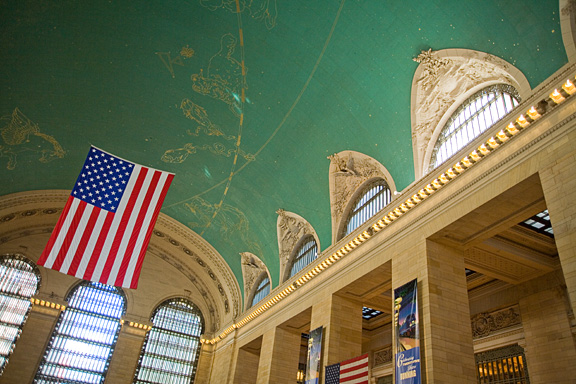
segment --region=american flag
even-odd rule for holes
[[[326,375],[325,384],[337,384],[341,383],[352,384],[369,384],[369,377],[368,354],[366,354],[361,356],[335,364],[327,366],[325,372]]]
[[[170,173],[148,168],[119,158],[92,146],[83,168],[44,251],[39,259],[38,264],[79,278],[122,287],[137,288],[138,279],[146,250],[163,201],[174,175]]]

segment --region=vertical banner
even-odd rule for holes
[[[417,279],[414,280],[394,290],[394,310],[395,340],[395,384],[421,384],[419,329],[418,305],[417,294]]]
[[[305,384],[319,384],[320,363],[321,357],[322,341],[323,327],[319,327],[311,331],[308,343],[307,363],[305,380]]]

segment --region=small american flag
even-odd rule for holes
[[[83,168],[44,251],[37,264],[80,278],[122,287],[137,288],[138,279],[149,240],[163,201],[174,175],[170,173],[148,168],[119,158],[92,146]]]
[[[369,384],[369,373],[368,354],[366,354],[361,356],[335,364],[327,366],[325,372],[326,375],[325,384],[337,384],[341,383],[352,384]]]

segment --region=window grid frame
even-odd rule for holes
[[[460,106],[456,109],[443,127],[437,139],[432,152],[428,170],[429,172],[435,169],[460,150],[511,112],[521,102],[521,98],[517,90],[512,86],[508,84],[496,84],[484,88],[474,94],[462,102]],[[494,117],[492,106],[495,106],[498,113]],[[484,128],[478,126],[481,118],[484,124]],[[477,124],[472,129],[468,129],[468,125],[472,125]],[[473,113],[470,111],[473,107],[477,111]],[[480,108],[478,108],[478,102],[482,102]],[[482,105],[484,98],[488,100]],[[489,116],[491,122],[486,121]],[[457,142],[451,144],[451,140]],[[475,131],[477,126],[478,132]],[[464,132],[466,136],[464,139]]]
[[[251,308],[259,302],[270,293],[271,287],[271,282],[269,277],[264,271],[258,281],[257,288],[255,291],[251,301]]]
[[[392,198],[391,191],[385,179],[378,178],[364,185],[357,197],[351,205],[353,208],[349,210],[345,223],[342,228],[339,238],[339,240],[351,233],[379,212],[391,202]]]
[[[0,276],[0,329],[2,329],[2,342],[0,345],[4,350],[0,350],[0,376],[2,374],[21,334],[30,312],[32,306],[30,299],[38,292],[41,282],[41,275],[37,266],[25,257],[19,254],[4,254],[0,256],[0,271],[5,269],[9,272]],[[35,284],[33,281],[35,277]]]
[[[309,234],[304,236],[300,243],[301,245],[295,250],[294,255],[291,262],[289,278],[293,276],[303,269],[307,265],[317,258],[318,254],[318,246],[316,241],[313,235]]]
[[[477,383],[482,384],[530,384],[530,380],[524,350],[520,345],[516,344],[475,354],[475,359]]]
[[[194,383],[201,346],[200,337],[204,330],[204,319],[200,310],[194,303],[187,299],[183,298],[173,298],[165,301],[157,307],[151,317],[151,321],[154,322],[164,309],[180,312],[197,317],[197,321],[194,328],[197,332],[193,333],[186,333],[171,329],[165,328],[155,324],[147,334],[142,348],[133,382],[134,384],[157,383],[164,383],[164,380],[176,377],[186,380],[187,383]],[[194,359],[192,360],[179,359],[158,353],[157,348],[161,347],[162,342],[166,345],[172,344],[173,340],[169,340],[170,336],[175,336],[195,342]],[[144,378],[138,378],[142,371],[142,363],[148,356],[152,359],[162,360],[179,364],[186,363],[191,369],[190,374],[186,375],[157,367],[144,367],[150,371],[161,372],[151,379],[148,375],[143,374]],[[153,352],[147,351],[148,343],[158,334],[159,338],[156,338]],[[175,307],[182,304],[191,308],[185,311]],[[172,318],[168,321],[178,322],[180,319],[183,324],[187,319],[182,318],[178,319]],[[184,344],[178,344],[177,347],[182,347]],[[168,324],[169,327],[174,324]]]
[[[121,317],[125,314],[127,301],[124,293],[121,288],[88,281],[83,281],[70,291],[66,298],[68,305],[60,314],[34,379],[35,384],[61,383],[74,384],[97,383],[101,384],[104,382],[121,329]],[[100,331],[107,339],[103,341],[74,336],[73,331],[81,333],[88,331],[96,332]],[[94,306],[102,303],[109,304],[107,307],[90,310],[86,309],[86,303]],[[105,295],[110,296],[117,306],[115,313],[111,313],[111,303],[106,301]],[[112,324],[116,323],[115,329],[110,328],[106,335],[104,325],[107,323]],[[90,350],[78,352],[79,345],[89,346]],[[75,366],[63,364],[66,360],[72,361]],[[65,344],[76,344],[76,349],[70,349],[70,345]],[[75,307],[77,300],[81,307]],[[70,378],[61,375],[74,376]],[[96,366],[100,366],[100,371]]]

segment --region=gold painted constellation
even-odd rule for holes
[[[28,118],[16,107],[11,115],[7,115],[0,118],[1,121],[5,122],[0,129],[0,134],[3,140],[4,144],[0,146],[0,157],[8,157],[7,169],[12,170],[17,166],[17,154],[27,151],[39,153],[40,155],[39,161],[45,163],[53,160],[56,158],[64,158],[65,152],[62,147],[54,137],[40,132],[39,126]],[[52,146],[48,148],[43,147],[47,142]]]
[[[222,8],[234,13],[242,13],[246,11],[255,19],[264,21],[267,29],[271,29],[276,25],[277,13],[277,9],[276,0],[200,0],[200,4],[206,8],[212,11]]]
[[[187,130],[188,134],[192,136],[198,136],[201,131],[210,136],[220,136],[227,140],[235,140],[237,136],[229,135],[225,135],[216,125],[211,122],[205,109],[187,98],[182,100],[180,107],[187,118],[197,122],[199,125],[195,131]]]
[[[205,144],[201,146],[196,146],[191,143],[187,143],[181,148],[167,150],[162,156],[161,160],[168,163],[181,163],[185,161],[190,154],[195,154],[199,150],[208,150],[214,154],[229,157],[237,152],[241,156],[248,162],[255,161],[255,155],[246,152],[239,148],[226,148],[226,146],[220,143],[209,144]]]
[[[217,228],[222,239],[223,239],[231,244],[235,244],[232,235],[236,235],[240,237],[244,243],[248,246],[248,250],[256,254],[262,254],[260,245],[249,235],[250,231],[250,227],[249,222],[245,214],[239,209],[228,204],[212,204],[200,197],[195,197],[184,205],[197,217],[198,222],[191,222],[187,225],[193,229],[198,228],[202,228],[206,229],[211,226]],[[214,214],[218,211],[218,215]]]
[[[222,36],[220,44],[220,49],[215,55],[210,58],[206,76],[202,70],[197,74],[191,76],[192,83],[192,88],[199,93],[222,101],[229,105],[230,110],[238,117],[242,112],[242,92],[247,89],[246,76],[247,69],[242,62],[233,57],[237,44],[237,39],[229,33]]]

